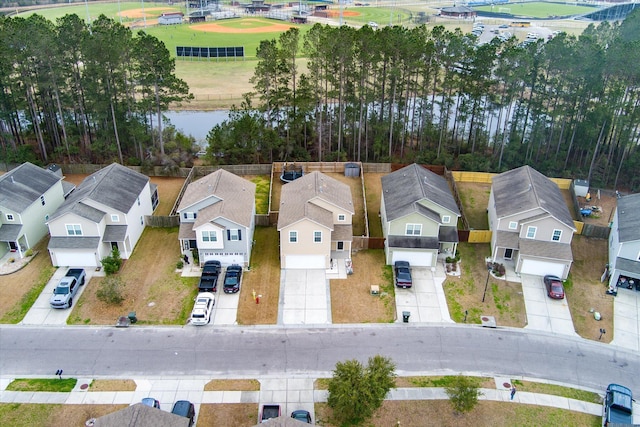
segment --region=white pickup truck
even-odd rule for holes
[[[77,293],[80,286],[84,285],[86,276],[85,269],[71,268],[60,281],[54,290],[53,294],[50,299],[50,307],[64,309],[72,307],[73,299]]]

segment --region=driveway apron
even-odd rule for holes
[[[413,284],[411,289],[395,288],[395,296],[397,312],[396,322],[403,322],[403,312],[410,312],[409,322],[423,323],[428,322],[440,323],[445,322],[452,322],[449,313],[442,285],[445,279],[444,270],[437,269],[435,273],[429,268],[425,267],[411,267]]]
[[[281,280],[278,319],[278,324],[308,325],[313,324],[331,324],[331,312],[329,282],[326,277],[326,271],[318,269],[307,270],[303,269],[282,269],[281,274]]]
[[[546,290],[542,277],[523,274],[521,275],[523,294],[527,317],[527,328],[562,334],[577,336],[574,326],[566,297],[561,300],[550,299],[547,295]]]
[[[611,342],[611,344],[640,352],[640,292],[618,288],[618,293],[614,300],[614,338]]]

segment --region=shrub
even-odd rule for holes
[[[184,265],[184,262],[181,260],[176,263],[176,268],[178,269],[182,269]]]
[[[111,255],[106,257],[101,260],[106,275],[110,275],[114,274],[118,272],[122,264],[122,260],[120,256],[118,248],[113,248]]]
[[[27,257],[31,257],[33,255],[33,251],[30,247],[29,249],[26,250],[24,255]]]
[[[477,380],[460,375],[454,378],[450,386],[445,387],[445,391],[449,398],[453,409],[457,413],[463,413],[471,411],[478,404],[478,398],[482,393],[479,391]]]
[[[112,305],[121,305],[125,298],[123,292],[124,290],[124,284],[121,278],[113,276],[111,276],[104,279],[101,283],[96,295],[99,300],[107,304]]]

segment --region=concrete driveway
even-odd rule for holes
[[[610,344],[640,352],[640,292],[632,290],[618,288],[618,293],[614,300],[614,337]]]
[[[561,300],[552,299],[548,297],[542,277],[530,275],[522,274],[521,279],[527,317],[527,328],[568,335],[577,336],[574,326],[566,297]]]
[[[213,310],[212,319],[210,324],[217,325],[233,325],[237,323],[237,314],[240,292],[232,294],[223,293],[222,286],[224,276],[221,276],[217,288],[215,305]]]
[[[283,325],[295,325],[328,324],[332,323],[330,297],[329,282],[326,277],[326,270],[314,269],[310,270],[285,269],[281,271],[281,281],[279,301],[278,324]]]
[[[410,323],[415,323],[434,322],[438,323],[447,322],[453,322],[450,317],[446,300],[442,285],[445,279],[444,270],[440,264],[434,273],[430,267],[411,267],[413,287],[409,289],[395,288],[395,297],[397,313],[396,322],[403,322],[403,312],[407,311],[411,313],[409,320]]]
[[[50,307],[49,300],[58,282],[67,274],[68,267],[57,268],[54,274],[23,319],[19,324],[32,325],[65,325],[73,309],[54,309]],[[78,302],[83,291],[89,284],[91,278],[96,275],[105,274],[102,272],[96,272],[94,267],[85,267],[86,278],[85,279],[85,285],[81,286],[73,300],[73,305]]]

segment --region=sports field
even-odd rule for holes
[[[576,15],[591,12],[597,10],[593,7],[585,6],[579,6],[575,3],[530,2],[522,3],[509,3],[490,6],[482,6],[474,7],[475,10],[480,11],[499,13],[505,13],[520,17],[540,18],[544,18]]]

